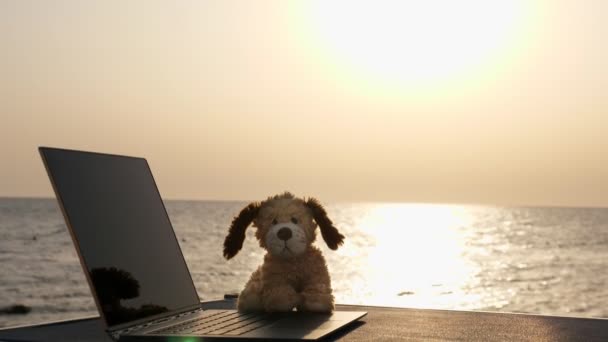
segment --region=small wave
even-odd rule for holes
[[[526,282],[537,282],[548,281],[556,279],[560,279],[559,278],[553,275],[548,275],[550,276],[527,277],[519,277],[507,278],[505,279],[506,281],[511,283]]]
[[[65,302],[61,305],[54,305],[44,304],[35,306],[34,308],[37,312],[44,313],[78,313],[93,312],[97,309],[93,306],[91,307],[87,305],[78,305],[75,303],[72,305],[67,305]]]
[[[11,315],[18,314],[22,315],[27,314],[31,312],[32,308],[28,306],[21,304],[14,304],[16,305],[7,306],[9,307],[0,308],[0,315],[4,314],[7,315]]]

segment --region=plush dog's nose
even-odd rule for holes
[[[278,238],[285,241],[290,239],[292,236],[292,232],[290,228],[286,227],[282,227],[277,233]]]

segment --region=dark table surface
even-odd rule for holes
[[[337,333],[329,336],[328,340],[363,341],[381,341],[388,340],[411,341],[599,341],[608,342],[608,319],[575,318],[518,314],[438,310],[393,308],[361,306],[338,305],[336,310],[346,310],[367,311],[368,315],[356,323]],[[24,327],[0,329],[0,341],[84,341],[91,342],[112,341],[105,333],[101,322],[97,316],[82,319]],[[202,303],[203,307],[209,309],[230,309],[235,307],[235,300],[221,300]]]

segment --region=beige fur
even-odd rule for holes
[[[248,204],[234,220],[224,244],[224,254],[228,259],[234,256],[241,248],[247,226],[251,223],[257,228],[255,235],[261,247],[267,250],[263,263],[251,276],[240,295],[237,306],[239,310],[249,312],[253,311],[282,312],[291,311],[295,308],[299,311],[330,312],[335,308],[330,278],[325,260],[320,250],[311,244],[315,240],[317,225],[321,229],[323,237],[330,248],[335,249],[342,244],[344,237],[337,230],[327,216],[322,206],[313,198],[306,201],[287,193],[268,198],[265,202]],[[278,237],[281,228],[294,232],[287,240]]]

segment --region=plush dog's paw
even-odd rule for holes
[[[263,301],[264,308],[266,312],[289,312],[293,310],[296,306],[300,304],[301,300],[301,296],[297,293],[292,288],[288,287],[283,287],[264,292]]]
[[[301,303],[297,307],[297,311],[308,312],[330,312],[334,310],[334,300],[333,295],[329,294],[315,294],[307,293],[302,295],[302,299]]]
[[[257,312],[264,311],[264,306],[262,302],[260,295],[250,294],[244,296],[240,295],[237,303],[237,307],[238,311],[245,312]]]
[[[264,307],[261,296],[262,290],[260,282],[254,279],[249,281],[246,287],[240,294],[238,298],[237,307],[238,310],[244,312],[251,312],[264,311]]]

